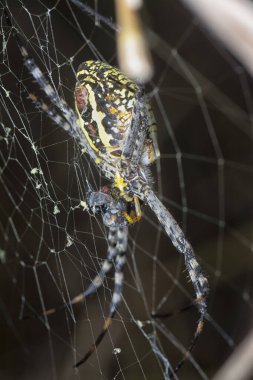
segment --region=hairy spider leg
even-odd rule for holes
[[[114,258],[118,255],[119,252],[117,244],[117,239],[118,233],[117,228],[110,228],[108,234],[108,247],[107,256],[105,260],[103,262],[101,269],[97,275],[95,276],[90,285],[85,292],[80,294],[80,295],[73,298],[72,302],[75,303],[80,302],[79,299],[82,298],[82,294],[83,294],[84,298],[92,294],[98,290],[104,282],[106,276],[109,271],[111,270],[113,263]]]
[[[132,119],[130,129],[121,157],[123,160],[128,159],[132,167],[136,167],[139,164],[148,130],[149,126],[148,120],[148,115],[146,102],[146,98],[143,89],[140,89],[137,93],[135,97],[135,101],[132,115]]]
[[[123,268],[126,260],[126,256],[128,236],[128,227],[121,227],[115,228],[117,231],[117,240],[116,249],[118,253],[115,260],[115,267],[114,288],[111,302],[108,315],[105,320],[102,331],[100,332],[95,341],[81,360],[76,363],[74,367],[78,367],[82,364],[88,360],[88,359],[93,353],[97,348],[103,339],[107,332],[117,311],[119,305],[121,301],[122,295],[123,279],[124,277],[123,272]]]
[[[160,313],[153,313],[151,314],[152,318],[157,319],[163,319],[172,317],[177,316],[177,315],[182,313],[191,309],[195,306],[196,306],[196,302],[194,301],[189,304],[178,309],[174,310],[170,312]]]
[[[108,272],[111,270],[114,258],[121,252],[118,246],[117,247],[118,229],[116,228],[110,228],[108,234],[108,243],[107,256],[103,263],[99,272],[94,278],[91,282],[87,289],[83,292],[72,298],[69,302],[65,302],[65,303],[57,307],[48,309],[43,312],[39,315],[34,314],[26,316],[21,319],[39,318],[41,316],[51,315],[57,312],[65,309],[72,305],[77,304],[83,302],[89,296],[96,292],[100,288],[103,283]]]
[[[64,129],[68,131],[68,133],[79,140],[82,145],[86,148],[87,152],[94,161],[97,157],[95,153],[91,148],[85,136],[81,132],[79,127],[77,123],[77,118],[75,113],[72,108],[68,106],[64,99],[62,99],[50,84],[40,69],[35,62],[33,58],[29,56],[27,50],[22,42],[22,38],[19,32],[12,24],[9,17],[7,11],[5,11],[5,17],[7,22],[10,27],[14,29],[13,35],[17,43],[17,45],[23,58],[25,66],[34,79],[41,89],[51,101],[53,105],[60,109],[64,118],[68,121],[69,129]],[[29,98],[33,101],[38,101],[37,106],[39,106],[39,103],[44,104],[44,101],[40,101],[35,95],[31,94],[30,93]],[[40,108],[47,113],[48,112],[41,107]],[[48,114],[51,119],[53,118]]]
[[[121,155],[122,160],[126,159],[129,160],[131,167],[135,170],[141,159],[141,156],[143,152],[143,149],[149,126],[149,121],[145,94],[143,89],[140,89],[137,93],[135,97],[135,101],[133,111],[131,124],[127,139],[125,145]],[[142,217],[142,213],[140,203],[138,196],[134,195],[133,199],[135,207],[135,216],[130,215],[126,212],[123,213],[127,221],[131,224],[138,222]]]
[[[177,372],[187,358],[194,346],[198,337],[203,330],[204,320],[206,316],[207,308],[206,299],[209,291],[207,278],[203,275],[202,270],[195,257],[194,252],[190,244],[186,239],[183,232],[176,221],[170,213],[149,187],[147,187],[144,192],[144,197],[150,207],[155,214],[163,228],[177,250],[184,255],[185,264],[196,294],[195,305],[196,303],[200,315],[194,335],[186,353],[173,372]]]
[[[28,97],[31,101],[32,101],[36,108],[45,113],[54,123],[62,128],[70,134],[73,138],[78,138],[79,140],[81,136],[76,134],[75,130],[71,128],[70,124],[66,120],[66,119],[59,114],[56,110],[56,109],[49,105],[45,103],[43,99],[39,98],[34,94],[29,92]]]
[[[131,159],[132,154],[134,147],[137,138],[135,137],[137,136],[141,121],[140,117],[140,113],[139,111],[140,107],[138,103],[138,99],[142,100],[144,97],[144,93],[142,89],[141,89],[136,93],[135,98],[134,107],[133,107],[131,124],[129,128],[129,131],[127,139],[124,145],[124,147],[121,156],[122,159]]]
[[[72,127],[67,120],[58,113],[55,108],[45,103],[43,99],[39,98],[34,94],[29,92],[28,97],[32,102],[35,106],[38,109],[43,112],[58,126],[66,131],[73,138],[78,140],[82,147],[86,147],[86,145],[85,145],[87,141],[84,134],[77,133],[78,129]]]

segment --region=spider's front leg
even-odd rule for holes
[[[140,161],[141,156],[143,151],[144,145],[148,130],[149,126],[149,117],[147,108],[146,97],[143,89],[139,89],[139,90],[135,96],[135,100],[134,105],[132,116],[131,125],[128,132],[128,136],[124,146],[121,157],[122,161],[126,160],[130,163],[132,167],[136,167]]]
[[[91,158],[96,162],[97,156],[95,152],[91,148],[86,136],[80,129],[76,112],[68,105],[64,99],[60,97],[55,87],[50,83],[37,64],[32,56],[30,56],[23,42],[23,38],[16,27],[12,25],[11,18],[9,15],[7,9],[4,12],[7,25],[11,28],[19,50],[23,59],[24,65],[28,71],[32,76],[39,87],[50,101],[49,105],[43,100],[32,93],[21,83],[24,88],[28,93],[28,96],[35,106],[37,108],[43,112],[58,125],[66,131],[83,146]],[[75,93],[75,98],[80,98],[80,95]]]

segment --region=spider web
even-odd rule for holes
[[[150,314],[177,310],[190,304],[194,298],[194,291],[187,278],[182,257],[177,253],[147,207],[142,220],[130,229],[123,298],[122,303],[107,336],[87,363],[76,370],[72,366],[88,349],[101,329],[111,300],[114,274],[109,275],[98,292],[81,304],[69,307],[68,302],[88,286],[106,257],[106,231],[99,217],[91,216],[85,208],[85,194],[89,186],[97,190],[106,183],[79,145],[26,99],[29,92],[44,96],[25,68],[14,38],[2,11],[7,8],[14,26],[19,30],[29,53],[62,98],[72,107],[76,68],[86,59],[101,59],[117,66],[116,55],[114,5],[112,1],[87,2],[95,11],[95,16],[70,1],[38,1],[1,2],[1,87],[0,160],[1,164],[0,307],[1,357],[0,374],[3,379],[168,379],[168,369],[180,360],[192,337],[198,316],[195,307],[166,319],[153,319]],[[178,2],[146,1],[144,14],[154,62],[155,75],[147,90],[150,96],[157,122],[161,159],[153,169],[154,186],[160,198],[185,231],[210,282],[209,313],[205,328],[190,359],[177,375],[179,379],[210,379],[251,328],[252,312],[252,189],[252,124],[253,116],[251,79],[240,64],[200,26],[194,17]],[[65,304],[66,308],[50,316],[41,315],[44,310]]]

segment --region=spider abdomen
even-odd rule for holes
[[[115,164],[121,160],[122,153],[131,129],[134,105],[136,101],[136,97],[139,87],[117,69],[105,63],[98,61],[86,61],[79,66],[77,73],[77,80],[75,92],[75,106],[78,117],[78,122],[81,129],[85,135],[91,148],[95,151],[98,157]],[[149,104],[147,104],[149,116],[149,125],[147,129],[147,138],[144,144],[141,162],[145,165],[150,165],[158,156],[158,149],[155,141],[155,124],[153,115]]]

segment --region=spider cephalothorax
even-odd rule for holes
[[[202,329],[206,311],[206,299],[208,291],[208,283],[195,256],[192,248],[174,218],[157,197],[152,189],[148,167],[158,158],[159,154],[156,138],[156,126],[151,108],[142,87],[137,85],[117,69],[103,62],[90,60],[80,65],[77,71],[77,81],[74,93],[75,103],[75,110],[68,106],[49,83],[22,43],[18,32],[14,30],[14,35],[16,39],[26,67],[48,99],[52,103],[48,105],[34,94],[29,93],[29,96],[37,108],[45,113],[57,124],[78,141],[110,184],[97,192],[91,191],[87,192],[87,207],[91,212],[100,214],[105,225],[108,229],[108,244],[107,257],[97,275],[85,291],[72,299],[69,303],[74,304],[82,301],[88,296],[96,291],[103,283],[105,277],[109,270],[114,269],[114,289],[108,315],[101,332],[86,354],[75,366],[78,366],[87,360],[99,344],[106,333],[118,308],[121,299],[123,282],[123,270],[127,248],[128,226],[141,219],[141,204],[148,204],[178,251],[183,254],[187,270],[195,291],[195,303],[200,314],[193,339],[184,358],[177,366],[177,370],[193,346]],[[49,315],[59,309],[54,308],[46,311],[42,315]],[[8,15],[6,15],[7,22],[11,26]]]
[[[127,202],[122,198],[114,195],[109,186],[105,186],[99,191],[89,191],[86,195],[87,206],[93,215],[100,214],[102,217],[103,222],[106,227],[122,227],[128,225],[128,218],[133,220],[135,216],[134,202]]]

